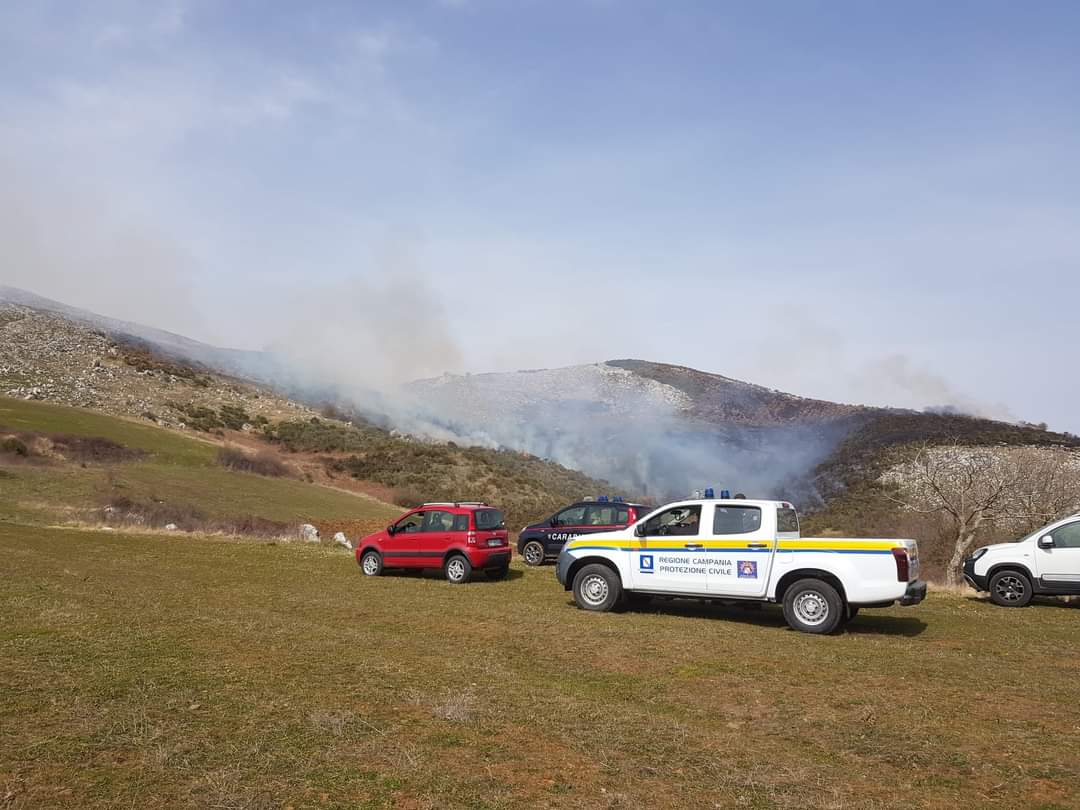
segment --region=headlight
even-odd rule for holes
[[[983,547],[975,550],[969,559],[976,561],[988,551],[987,547]]]

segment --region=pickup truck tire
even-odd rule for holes
[[[535,567],[540,566],[545,562],[545,550],[543,545],[540,541],[534,540],[530,540],[522,547],[522,557],[526,565]]]
[[[371,550],[364,553],[361,558],[360,565],[363,574],[367,576],[379,576],[383,570],[383,563],[381,555],[376,551]]]
[[[618,603],[623,593],[619,575],[605,564],[588,564],[575,574],[572,587],[575,601],[579,608],[594,611],[611,611]]]
[[[1030,579],[1022,572],[1010,569],[997,571],[990,579],[988,585],[991,601],[997,605],[1007,607],[1023,607],[1029,604],[1033,596],[1033,588]]]
[[[792,629],[813,634],[826,634],[834,632],[841,624],[846,613],[844,602],[835,588],[826,582],[818,579],[809,578],[797,581],[788,587],[784,595],[783,612],[786,622]]]

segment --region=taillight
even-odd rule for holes
[[[477,535],[475,531],[470,530],[467,534],[467,544],[473,546],[477,545]]]
[[[900,582],[909,582],[910,562],[907,549],[903,547],[893,547],[892,552],[896,564],[897,574],[897,580]]]

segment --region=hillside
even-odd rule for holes
[[[269,448],[282,451],[288,463],[306,480],[370,495],[401,506],[432,500],[487,500],[504,508],[513,527],[551,514],[560,506],[583,495],[608,491],[608,484],[516,450],[458,446],[452,442],[421,440],[371,424],[358,416],[297,403],[261,385],[180,360],[133,336],[113,334],[53,312],[0,302],[0,395],[32,402],[45,401],[90,409],[223,443],[227,441],[255,452]]]

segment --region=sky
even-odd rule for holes
[[[1079,431],[1080,161],[1080,4],[1068,2],[637,2],[633,0],[435,0],[321,3],[100,0],[94,3],[13,1],[0,4],[0,281],[94,310],[239,348],[276,348],[334,374],[382,383],[438,374],[557,366],[630,357],[687,365],[808,396],[904,407],[953,406],[979,414]]]

